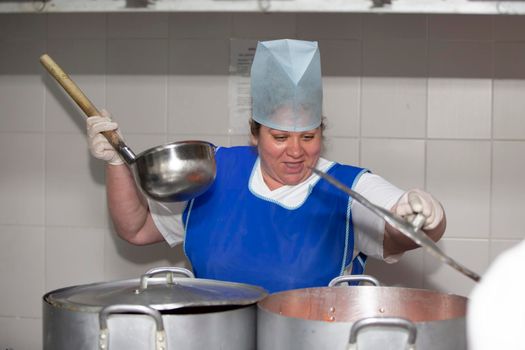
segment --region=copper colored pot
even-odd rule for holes
[[[443,350],[466,349],[465,322],[467,299],[457,295],[445,294],[429,290],[392,287],[364,286],[354,287],[324,287],[293,290],[273,294],[258,302],[258,350],[325,349],[348,349],[353,346],[360,349],[405,349],[411,345],[418,349],[432,350],[437,349]]]

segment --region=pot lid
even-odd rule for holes
[[[48,293],[44,296],[44,300],[54,306],[75,311],[88,311],[97,312],[105,306],[117,304],[146,305],[160,311],[196,307],[225,306],[239,306],[253,304],[265,297],[268,293],[262,288],[242,283],[228,282],[206,279],[193,278],[193,274],[187,269],[170,267],[151,269],[138,279],[133,279],[76,286],[56,290]],[[175,273],[187,275],[185,277],[174,277]],[[159,274],[166,274],[161,277],[153,277]]]

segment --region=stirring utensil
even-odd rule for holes
[[[170,202],[187,201],[205,192],[213,183],[216,175],[215,146],[205,141],[183,141],[170,143],[149,149],[137,155],[127,146],[115,130],[101,132],[112,146],[119,154],[129,167],[137,184],[144,194],[157,201]],[[39,60],[50,74],[63,88],[88,118],[92,116],[101,115],[99,111],[65,71],[47,54],[43,54]]]
[[[321,177],[336,187],[349,195],[355,200],[378,216],[419,245],[427,249],[433,255],[442,261],[473,280],[479,282],[481,278],[478,274],[465,267],[450,257],[441,250],[434,241],[431,240],[420,228],[422,224],[418,217],[411,222],[415,222],[417,218],[418,224],[411,223],[395,215],[389,211],[381,207],[375,205],[369,201],[363,196],[345,185],[330,175],[323,172],[315,168],[311,168],[313,172]]]

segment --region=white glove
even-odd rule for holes
[[[88,145],[90,152],[95,158],[103,160],[112,165],[119,165],[125,163],[122,159],[101,132],[114,130],[114,131],[118,132],[118,125],[116,122],[112,121],[108,112],[102,109],[101,114],[103,116],[92,116],[87,118],[87,127]]]
[[[421,213],[425,219],[421,228],[424,230],[431,230],[437,227],[443,219],[444,213],[441,205],[432,195],[424,191],[417,189],[413,189],[404,193],[398,201],[395,208],[395,214],[396,214],[410,221],[414,220],[417,214]]]

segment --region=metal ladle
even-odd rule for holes
[[[481,278],[478,274],[465,267],[447,255],[420,229],[421,221],[416,224],[411,223],[395,215],[389,211],[381,207],[375,205],[358,193],[348,187],[330,175],[323,172],[315,168],[311,168],[313,172],[321,177],[336,187],[349,195],[359,203],[371,211],[393,227],[411,239],[417,244],[427,249],[433,255],[442,261],[473,280],[479,282]]]
[[[216,176],[215,146],[210,143],[202,141],[184,141],[171,143],[146,150],[137,156],[124,142],[116,131],[101,132],[130,168],[137,184],[144,194],[153,199],[165,202],[187,201],[205,192],[212,184]],[[98,110],[71,79],[49,55],[45,54],[40,57],[41,63],[76,103],[88,117],[102,115]]]

